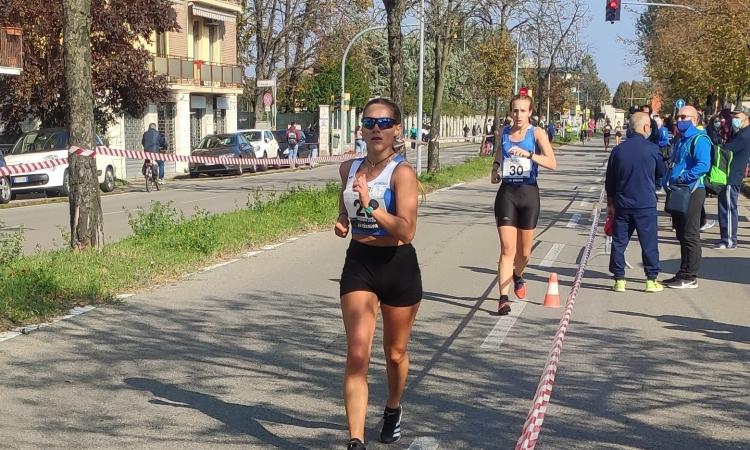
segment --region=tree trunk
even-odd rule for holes
[[[70,107],[68,118],[69,144],[93,150],[94,144],[94,125],[91,62],[91,0],[64,0],[64,56],[66,91]],[[73,249],[101,248],[103,244],[103,221],[95,158],[86,156],[70,155],[69,160],[69,198],[71,233],[71,245]]]
[[[403,108],[404,88],[404,74],[402,48],[402,39],[401,24],[406,8],[406,4],[405,0],[383,0],[387,15],[388,50],[389,54],[390,72],[390,95],[392,100]]]
[[[430,138],[428,146],[428,173],[434,173],[440,169],[440,152],[438,140],[441,134],[441,113],[444,89],[445,85],[445,78],[451,50],[452,41],[443,37],[438,32],[435,39],[436,41],[434,50],[435,58],[434,93],[432,111]]]

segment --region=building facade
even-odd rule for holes
[[[243,91],[241,87],[243,68],[238,65],[237,36],[237,22],[242,9],[241,0],[173,0],[173,7],[181,30],[155,34],[146,46],[152,52],[151,69],[157,73],[165,75],[168,79],[170,93],[167,101],[149,105],[143,117],[122,116],[107,132],[111,147],[132,150],[142,150],[141,138],[150,123],[156,123],[160,132],[165,136],[169,152],[187,156],[204,135],[236,131],[237,123],[237,98]],[[142,161],[128,160],[125,178],[139,178]],[[167,172],[181,174],[187,171],[187,163],[167,163]]]

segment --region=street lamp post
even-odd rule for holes
[[[420,35],[419,56],[418,96],[417,118],[416,167],[416,173],[421,175],[422,165],[422,150],[421,146],[422,142],[423,110],[423,94],[424,62],[424,28],[425,6],[424,0],[421,0],[420,5],[419,30]]]
[[[341,139],[345,140],[348,135],[348,129],[344,114],[345,100],[345,66],[347,57],[350,50],[354,43],[363,35],[372,31],[387,28],[383,25],[377,25],[365,29],[357,33],[348,44],[342,57],[341,72],[341,89],[339,121],[342,134]]]

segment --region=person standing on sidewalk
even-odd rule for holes
[[[727,149],[732,152],[733,157],[726,185],[719,194],[719,220],[721,240],[713,247],[717,249],[733,249],[737,247],[738,241],[738,200],[745,169],[750,159],[750,121],[747,114],[741,111],[734,111],[732,115],[731,125],[734,132],[733,136],[726,145]]]
[[[379,307],[383,320],[383,343],[385,352],[388,396],[384,411],[380,440],[385,443],[395,442],[401,438],[402,397],[409,369],[408,345],[412,328],[423,294],[420,268],[412,241],[416,232],[419,184],[414,170],[393,147],[402,132],[402,114],[398,105],[389,99],[375,98],[367,103],[363,111],[363,136],[367,146],[366,157],[343,163],[340,168],[342,187],[339,202],[339,215],[334,230],[336,235],[345,238],[351,229],[352,237],[346,256],[340,283],[341,306],[347,341],[347,357],[344,378],[344,398],[350,438],[347,450],[364,450],[365,424],[369,391],[367,376]]]
[[[706,195],[703,178],[710,169],[711,157],[711,142],[705,131],[697,128],[699,118],[697,110],[692,105],[688,105],[679,110],[677,117],[677,127],[681,136],[674,149],[669,176],[669,184],[687,184],[691,191],[688,208],[685,214],[677,212],[672,214],[673,223],[681,251],[681,258],[680,267],[675,276],[664,281],[665,285],[671,288],[698,288],[697,275],[699,270],[702,253],[700,239],[701,215]]]
[[[666,175],[666,167],[657,145],[647,140],[651,133],[650,119],[646,113],[639,112],[632,115],[630,119],[630,126],[634,132],[632,138],[615,147],[610,155],[605,184],[607,195],[607,216],[613,218],[612,247],[610,256],[609,269],[615,280],[613,290],[619,292],[626,292],[625,269],[625,251],[634,231],[637,231],[642,253],[642,258],[646,280],[646,292],[660,292],[664,288],[657,280],[660,269],[658,245],[657,200],[653,187],[657,180]]]
[[[491,175],[491,183],[500,185],[495,200],[494,210],[500,243],[500,259],[498,265],[498,275],[500,295],[497,315],[506,315],[511,311],[509,300],[510,285],[512,280],[516,297],[520,299],[526,298],[527,288],[523,275],[529,261],[535,230],[540,212],[540,198],[537,180],[539,166],[552,170],[556,168],[556,159],[551,145],[544,130],[529,124],[533,102],[532,97],[516,95],[510,105],[514,124],[510,127],[505,127],[500,134],[500,149],[494,159]]]

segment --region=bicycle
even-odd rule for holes
[[[146,187],[146,191],[150,192],[154,186],[158,192],[160,190],[160,186],[158,176],[158,167],[157,163],[153,162],[149,159],[145,159],[142,169],[142,172],[145,178]]]

